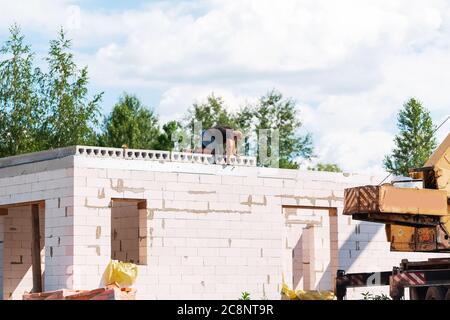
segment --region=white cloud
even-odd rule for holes
[[[433,7],[428,3],[409,1],[403,2],[403,6],[394,6],[384,0],[374,5],[364,1],[284,1],[278,4],[268,1],[253,1],[215,1],[212,9],[200,17],[195,18],[187,12],[178,9],[176,4],[172,7],[151,6],[145,11],[128,11],[121,14],[116,13],[109,15],[87,12],[83,14],[83,31],[79,35],[81,41],[101,41],[103,36],[112,40],[97,53],[97,61],[116,65],[126,63],[135,78],[148,78],[174,81],[210,77],[221,75],[234,80],[239,79],[239,75],[259,76],[269,73],[290,75],[295,72],[332,69],[341,63],[348,63],[353,54],[363,54],[383,48],[379,53],[370,53],[376,57],[399,49],[418,37],[427,39],[441,26],[440,5]]]
[[[70,0],[39,0],[13,1],[1,0],[0,23],[0,34],[4,34],[7,28],[14,23],[19,23],[27,32],[33,32],[56,33],[55,28],[66,25],[72,16],[73,11],[69,11],[70,7]]]
[[[0,13],[0,27],[4,28],[16,17],[28,28],[34,27],[46,35],[55,33],[55,28],[64,23],[69,5],[79,5],[81,16],[80,28],[70,31],[82,62],[89,65],[92,80],[96,87],[119,91],[121,87],[154,90],[161,92],[160,102],[156,109],[162,120],[181,117],[193,100],[203,100],[211,91],[224,96],[231,108],[253,99],[273,88],[277,88],[286,95],[295,98],[299,103],[305,128],[313,133],[320,161],[333,162],[350,171],[381,171],[381,159],[391,149],[397,111],[410,95],[419,98],[431,111],[436,123],[449,113],[450,96],[446,90],[450,84],[450,76],[447,71],[450,66],[450,17],[449,2],[442,0],[421,1],[417,0],[382,1],[342,0],[287,0],[276,2],[270,0],[154,2],[134,10],[86,10],[82,1],[34,1],[24,2],[7,2],[7,8]],[[448,127],[440,129],[439,140],[443,136]]]

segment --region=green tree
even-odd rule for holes
[[[24,37],[16,24],[10,28],[10,36],[0,51],[0,156],[6,156],[78,144],[89,144],[95,142],[95,130],[98,123],[99,109],[99,104],[102,94],[95,95],[91,100],[88,96],[88,74],[87,67],[80,69],[76,65],[71,49],[71,41],[67,39],[63,30],[61,29],[56,40],[51,41],[47,58],[48,70],[45,72],[38,68],[34,67],[34,55],[29,45],[24,44]]]
[[[295,101],[289,98],[285,99],[280,92],[272,90],[259,99],[258,103],[254,106],[248,105],[243,107],[238,111],[234,113],[228,112],[223,99],[212,94],[207,98],[207,102],[201,104],[195,103],[189,111],[185,119],[186,127],[193,129],[194,121],[198,121],[202,123],[202,128],[205,129],[218,125],[226,125],[243,131],[249,134],[253,133],[258,140],[259,129],[279,130],[279,166],[282,168],[299,168],[299,164],[295,161],[299,158],[310,158],[313,152],[312,141],[310,134],[300,135],[298,132],[302,125],[298,118]],[[250,138],[246,135],[244,143],[244,151],[246,155],[257,154],[258,160],[258,165],[265,165],[259,157],[259,153],[258,146],[252,148],[250,145]],[[270,148],[271,142],[269,137],[269,141],[268,152],[270,157],[272,151]]]
[[[41,123],[42,111],[39,102],[39,98],[36,92],[36,86],[37,80],[40,74],[40,70],[33,67],[34,55],[31,51],[30,46],[24,43],[24,38],[18,25],[14,25],[9,29],[10,36],[1,49],[0,52],[2,59],[0,62],[0,157],[2,157],[39,150],[37,134]]]
[[[195,103],[189,108],[184,120],[185,128],[189,134],[193,134],[194,140],[190,142],[186,141],[182,144],[189,149],[196,149],[200,143],[199,138],[202,132],[193,132],[198,129],[194,126],[196,122],[201,124],[201,129],[204,130],[217,126],[228,126],[236,129],[235,119],[233,114],[227,111],[224,99],[221,97],[216,97],[213,93],[207,97],[206,102],[199,103]]]
[[[243,150],[238,150],[245,155],[250,155],[251,151],[251,132],[253,124],[254,117],[254,113],[253,109],[249,106],[245,106],[241,108],[241,109],[231,116],[231,120],[230,122],[235,129],[241,130],[244,134],[244,140],[242,141],[243,145]]]
[[[312,138],[310,134],[300,135],[298,132],[302,125],[298,117],[296,102],[290,98],[285,99],[278,91],[272,90],[258,100],[259,101],[254,110],[255,125],[256,133],[259,134],[259,129],[279,130],[279,167],[294,169],[298,168],[297,158],[303,158],[308,159],[312,157],[313,153]],[[258,164],[262,165],[261,161],[258,154]],[[269,140],[268,152],[271,153]]]
[[[416,98],[411,98],[404,104],[403,108],[398,115],[398,125],[399,132],[395,138],[395,147],[390,155],[386,156],[384,160],[384,167],[390,172],[394,174],[408,176],[408,169],[423,166],[433,151],[436,146],[436,140],[434,136],[434,126],[429,112]]]
[[[194,126],[194,122],[197,121],[201,123],[203,129],[211,128],[215,126],[222,125],[234,126],[235,125],[233,117],[227,110],[223,98],[217,97],[213,93],[207,97],[207,101],[203,103],[194,103],[188,111],[188,113],[185,119],[186,124],[189,129],[193,130]]]
[[[44,104],[47,112],[42,135],[42,140],[45,148],[52,148],[61,147],[78,144],[91,144],[95,142],[96,135],[95,130],[98,124],[99,110],[99,105],[103,93],[95,94],[91,100],[88,95],[88,71],[87,66],[79,69],[74,61],[74,57],[71,48],[72,44],[70,40],[66,38],[66,33],[61,29],[56,40],[51,40],[48,56],[46,60],[48,64],[48,72],[43,78],[41,87],[44,98]]]
[[[112,147],[120,147],[125,144],[130,148],[145,149],[153,149],[157,144],[159,135],[158,119],[152,110],[146,108],[136,96],[128,94],[124,94],[119,101],[114,107],[110,115],[105,119],[103,133],[99,138],[100,145]],[[168,128],[170,131],[171,124]]]
[[[162,150],[171,151],[175,148],[175,144],[173,140],[173,135],[177,133],[178,130],[181,130],[182,127],[180,123],[176,121],[171,121],[163,125],[162,130],[162,131],[157,138],[157,140],[154,147],[156,150]]]
[[[254,110],[249,106],[244,106],[234,114],[233,113],[230,117],[230,124],[234,125],[237,128],[243,130],[248,130],[252,127],[254,118]]]
[[[308,167],[308,170],[316,171],[335,172],[342,172],[342,170],[337,164],[327,163],[318,163],[316,166],[312,167]]]

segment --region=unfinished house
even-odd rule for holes
[[[354,272],[389,270],[403,258],[424,259],[433,256],[428,254],[390,252],[383,225],[356,221],[342,214],[344,188],[379,183],[383,177],[255,167],[255,158],[242,157],[227,165],[215,162],[211,156],[199,154],[78,146],[0,159],[0,295],[5,299],[20,299],[25,291],[46,291],[60,289],[94,289],[102,286],[102,275],[111,258],[138,264],[138,276],[135,286],[138,299],[237,299],[243,291],[248,291],[253,299],[280,299],[283,280],[290,288],[303,289],[333,290],[333,277],[338,269]],[[354,288],[347,293],[349,298],[362,298]]]

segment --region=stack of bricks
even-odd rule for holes
[[[67,290],[67,289],[38,293],[25,293],[22,297],[23,300],[135,300],[136,289],[128,288],[120,288],[114,285],[109,285],[104,288],[100,288],[92,290]]]

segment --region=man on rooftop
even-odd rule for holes
[[[226,156],[227,163],[229,163],[231,156],[238,156],[237,148],[239,140],[241,140],[243,136],[242,132],[238,130],[235,130],[229,126],[216,126],[202,132],[202,153],[207,154],[217,155],[221,155]]]

